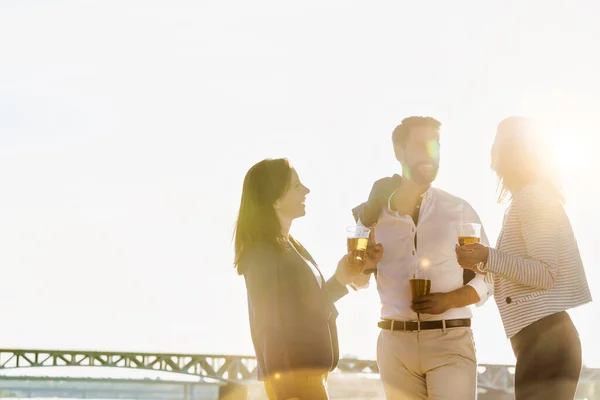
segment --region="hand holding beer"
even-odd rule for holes
[[[375,243],[372,230],[361,225],[354,225],[346,228],[347,236],[347,255],[340,261],[336,275],[340,272],[338,279],[341,282],[345,282],[346,276],[351,275],[351,281],[343,284],[353,282],[362,285],[368,283],[369,277],[359,276],[363,273],[367,275],[375,270],[377,265],[383,256],[383,245]]]
[[[371,231],[370,229],[360,225],[353,226],[346,227],[347,237],[347,250],[350,255],[349,260],[350,263],[361,264],[366,260],[368,243],[369,243],[369,238]]]
[[[412,272],[411,277],[409,281],[410,285],[411,296],[414,301],[418,297],[428,295],[431,289],[431,282],[429,274],[427,270],[418,268]],[[419,313],[417,313],[417,318],[419,318]]]
[[[488,247],[480,243],[481,225],[476,223],[462,223],[458,229],[458,244],[456,247],[457,258],[459,265],[465,269],[471,270],[479,274],[485,274],[477,267],[481,264],[487,262],[489,252]]]
[[[358,263],[352,260],[353,256],[350,252],[341,258],[336,269],[335,276],[339,283],[345,286],[351,283],[361,276],[364,270],[364,265],[365,265],[362,261]]]

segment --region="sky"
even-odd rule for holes
[[[0,348],[83,349],[252,355],[244,281],[233,270],[232,235],[245,172],[255,163],[266,157],[287,157],[310,190],[305,217],[294,222],[292,230],[330,277],[345,250],[345,226],[352,223],[351,208],[366,198],[374,180],[400,171],[391,147],[391,131],[407,115],[430,115],[441,121],[441,171],[434,185],[469,201],[479,214],[492,244],[498,235],[505,206],[496,204],[496,178],[490,170],[489,152],[498,122],[510,114],[529,115],[545,123],[548,147],[557,158],[567,198],[566,206],[576,234],[594,299],[600,299],[600,274],[597,267],[600,214],[594,186],[599,172],[597,114],[600,101],[600,53],[594,50],[600,39],[600,3],[591,1],[556,2],[404,1],[359,2],[345,1],[8,1],[0,2],[0,305]],[[341,355],[375,359],[380,305],[375,286],[338,301]],[[479,363],[515,363],[493,299],[475,310],[474,332]],[[570,311],[582,339],[585,365],[600,368],[600,347],[595,337],[600,305],[593,303]]]

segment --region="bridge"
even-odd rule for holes
[[[228,387],[244,385],[256,379],[257,365],[255,358],[248,356],[165,353],[108,352],[100,351],[52,350],[0,349],[0,371],[12,369],[58,367],[90,367],[119,368],[174,373],[197,378],[195,382],[178,382],[185,388],[205,384],[221,387],[221,399]],[[514,367],[507,365],[489,365],[485,364],[478,367],[478,389],[483,392],[512,394],[513,386]],[[376,361],[344,358],[340,360],[336,373],[344,374],[378,374],[379,370]],[[583,369],[579,386],[584,386],[589,383],[600,382],[600,369]],[[186,388],[181,399],[190,400],[195,398],[191,395],[186,395]],[[55,378],[43,378],[51,381]],[[67,381],[71,378],[59,378]],[[14,379],[24,379],[24,377],[19,377]]]

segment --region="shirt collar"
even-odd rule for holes
[[[429,203],[432,199],[433,193],[433,188],[431,185],[421,196],[423,199],[423,201],[428,201]],[[391,205],[391,200],[394,195],[399,189],[397,189],[392,192],[388,198],[387,203],[387,211],[388,211],[392,212]]]

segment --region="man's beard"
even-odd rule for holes
[[[436,178],[439,171],[439,165],[435,163],[420,163],[412,166],[408,166],[403,173],[405,177],[420,185],[431,184]],[[432,167],[425,167],[430,165]]]

